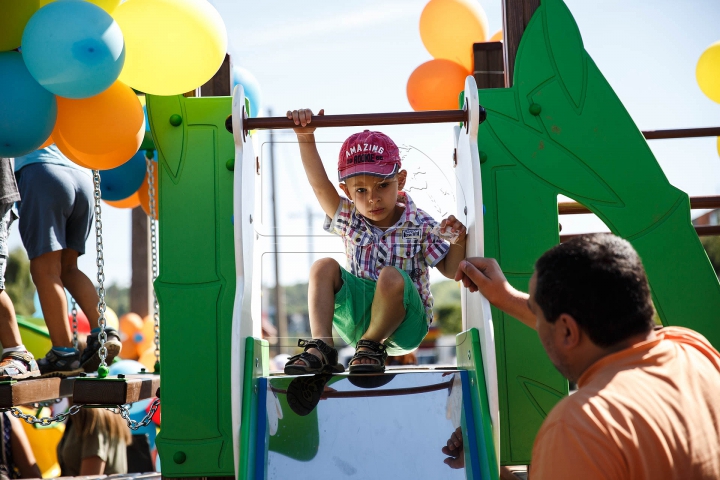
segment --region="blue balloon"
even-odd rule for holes
[[[113,169],[100,171],[100,178],[101,198],[110,201],[115,201],[125,199],[137,191],[142,184],[147,170],[145,158],[145,150],[140,150],[128,161],[120,166]]]
[[[109,366],[109,374],[114,376],[120,374],[128,375],[133,374],[139,374],[143,368],[147,371],[145,366],[137,361],[133,360],[125,359],[116,362]]]
[[[25,155],[37,149],[50,135],[54,127],[57,115],[57,104],[55,96],[40,86],[27,69],[19,52],[0,52],[0,157],[17,157]]]
[[[101,93],[116,81],[124,65],[125,53],[124,39],[119,26],[111,16],[101,8],[89,2],[77,0],[67,0],[50,3],[39,10],[28,21],[22,36],[22,54],[29,71],[38,82],[49,91],[59,96],[75,99],[87,98]]]
[[[237,84],[241,84],[244,89],[245,95],[250,101],[250,117],[257,117],[262,105],[261,102],[261,92],[259,84],[255,77],[247,70],[241,67],[233,66],[232,69],[232,89],[234,89]]]

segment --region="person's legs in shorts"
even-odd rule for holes
[[[0,362],[0,378],[22,378],[40,375],[34,356],[29,353],[23,344],[19,330],[13,304],[5,289],[5,274],[8,258],[8,239],[10,226],[13,221],[12,203],[0,205],[0,342],[3,347],[2,358]]]
[[[13,304],[9,297],[5,291],[5,274],[8,258],[8,240],[9,226],[12,221],[12,204],[4,204],[0,206],[0,342],[4,348],[21,346],[22,342],[18,327]]]
[[[47,357],[38,361],[43,372],[74,370],[80,368],[80,354],[73,347],[71,331],[67,321],[67,301],[64,290],[68,280],[68,290],[75,297],[91,323],[97,324],[98,313],[97,308],[98,298],[91,281],[77,269],[77,257],[84,252],[84,246],[92,221],[92,182],[88,175],[76,169],[56,165],[34,164],[23,168],[18,174],[18,186],[23,200],[20,205],[20,227],[21,237],[30,258],[30,268],[53,346]]]
[[[323,258],[313,263],[310,272],[308,287],[308,304],[311,335],[314,340],[320,340],[330,347],[334,347],[332,332],[333,319],[335,308],[335,295],[343,285],[338,262],[331,258]],[[292,357],[286,365],[310,366],[309,359],[298,358]],[[318,348],[307,348],[306,352],[322,360],[327,357]]]
[[[368,340],[375,343],[384,345],[388,354],[398,355],[408,353],[417,348],[427,333],[427,323],[425,309],[417,289],[407,273],[397,267],[386,267],[381,270],[372,303],[370,323],[360,340]],[[358,355],[359,352],[376,352],[372,347],[359,346],[355,356],[350,365],[366,365],[384,367],[384,362],[376,355]]]

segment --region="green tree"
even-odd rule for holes
[[[5,277],[5,289],[12,301],[17,314],[27,316],[35,314],[34,297],[36,289],[32,281],[30,273],[30,263],[27,257],[25,250],[21,248],[16,248],[9,253]]]
[[[116,284],[111,284],[106,287],[105,301],[107,306],[111,308],[117,315],[119,317],[130,311],[129,308],[130,301],[129,288],[120,286]]]
[[[431,285],[431,289],[434,299],[433,311],[434,315],[434,322],[440,329],[443,334],[458,334],[462,329],[462,316],[460,283],[450,280],[445,281],[436,282]]]

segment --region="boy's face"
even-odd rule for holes
[[[379,227],[390,227],[396,220],[395,215],[398,192],[404,187],[407,174],[406,170],[402,170],[394,176],[386,178],[369,175],[359,175],[348,178],[344,184],[340,184],[340,187],[354,204],[360,214],[367,218],[370,223]]]

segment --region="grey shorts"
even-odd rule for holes
[[[22,200],[18,203],[19,213],[19,229],[22,241],[29,258],[32,259],[49,252],[67,249],[73,249],[81,255],[85,253],[85,244],[91,229],[94,213],[93,181],[89,175],[71,167],[42,163],[26,165],[16,173],[18,187]]]
[[[10,226],[17,217],[17,215],[14,210],[14,203],[7,203],[5,204],[0,204],[0,291],[4,290],[5,275],[9,253],[8,250],[8,241]]]

